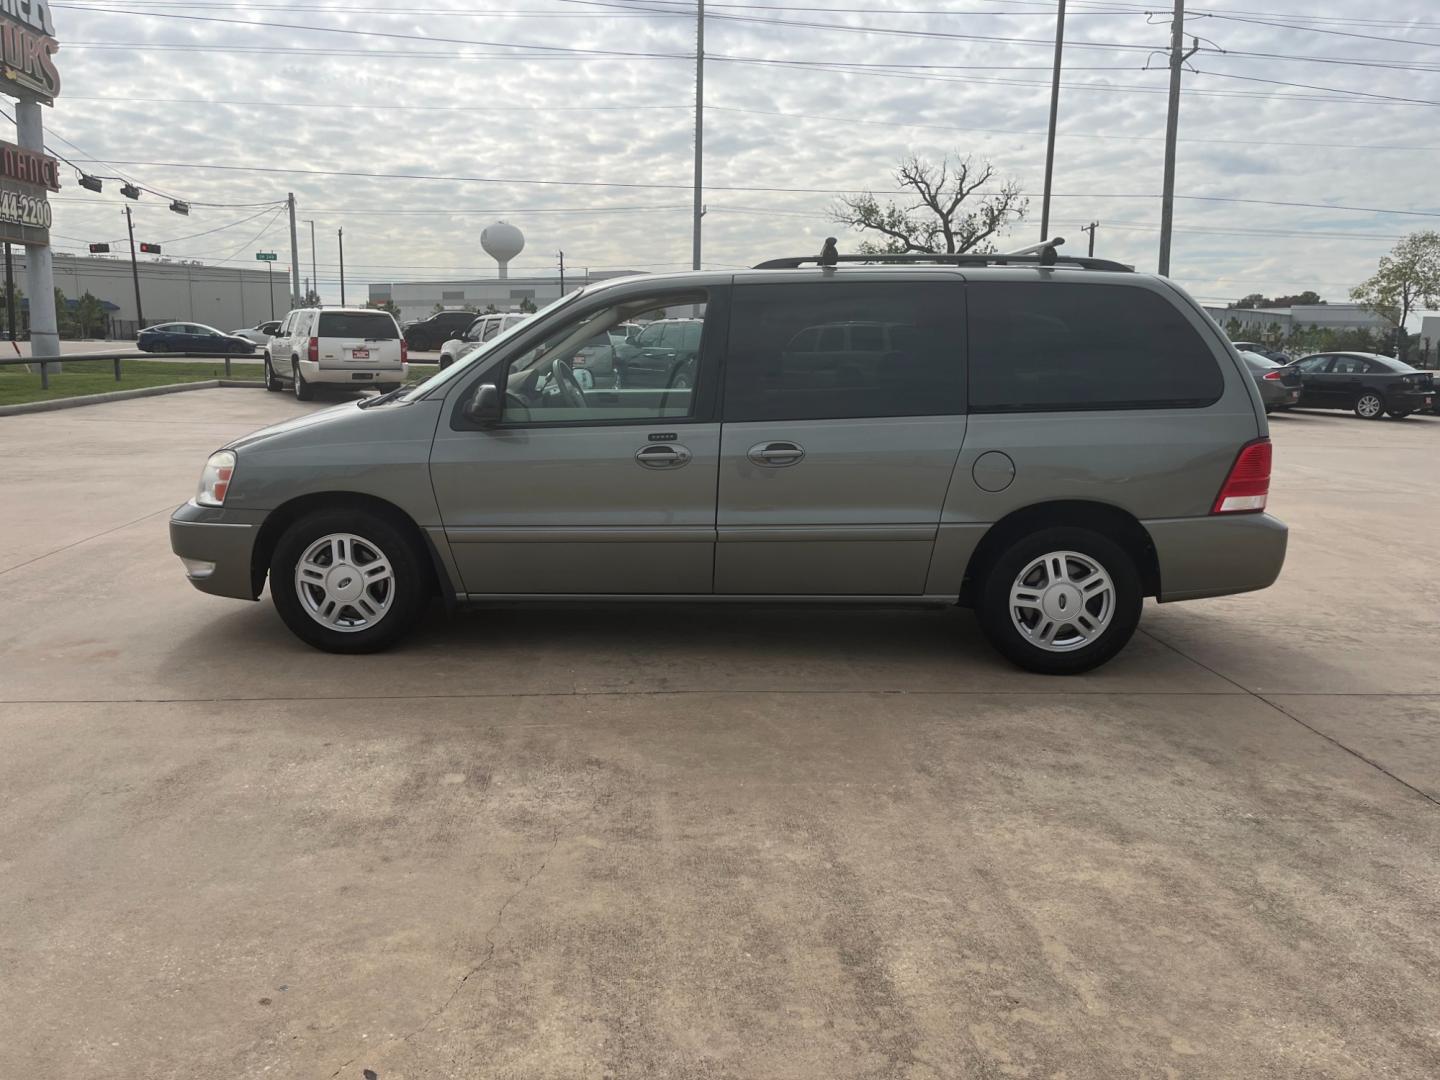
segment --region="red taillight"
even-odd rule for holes
[[[1262,512],[1266,507],[1272,462],[1272,448],[1269,438],[1264,438],[1246,444],[1239,453],[1212,507],[1212,514]]]
[[[1271,381],[1279,381],[1282,377],[1282,373],[1280,369],[1276,369],[1268,372],[1262,376],[1264,380]]]
[[[317,337],[311,337],[308,342],[307,359],[311,362],[318,362],[319,358],[319,342]]]
[[[408,363],[408,343],[402,338],[400,345],[400,355],[402,364]]]

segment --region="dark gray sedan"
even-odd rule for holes
[[[1240,349],[1240,354],[1250,371],[1260,392],[1266,413],[1279,409],[1288,409],[1299,401],[1301,389],[1301,378],[1298,371],[1258,353]]]

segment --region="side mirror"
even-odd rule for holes
[[[502,414],[502,405],[500,391],[495,384],[484,383],[478,386],[466,406],[465,413],[467,419],[482,426],[492,426],[500,421]]]

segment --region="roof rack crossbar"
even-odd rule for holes
[[[1064,238],[1054,238],[1044,243],[1010,252],[946,254],[940,253],[870,254],[840,254],[836,251],[833,238],[828,238],[820,255],[779,258],[760,262],[753,269],[796,269],[806,265],[833,266],[837,264],[911,265],[984,266],[1062,266],[1113,272],[1133,272],[1133,267],[1116,261],[1091,257],[1057,255],[1056,249]]]

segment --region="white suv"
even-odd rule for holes
[[[384,391],[396,388],[405,382],[408,372],[408,350],[396,320],[386,311],[362,308],[323,307],[291,310],[268,343],[265,352],[265,389],[278,392],[290,384],[299,400],[311,400],[315,384],[344,385],[355,388],[373,385]]]
[[[442,370],[467,356],[482,344],[491,340],[505,330],[529,318],[526,313],[490,313],[477,316],[461,337],[449,339],[442,345],[439,366]]]

